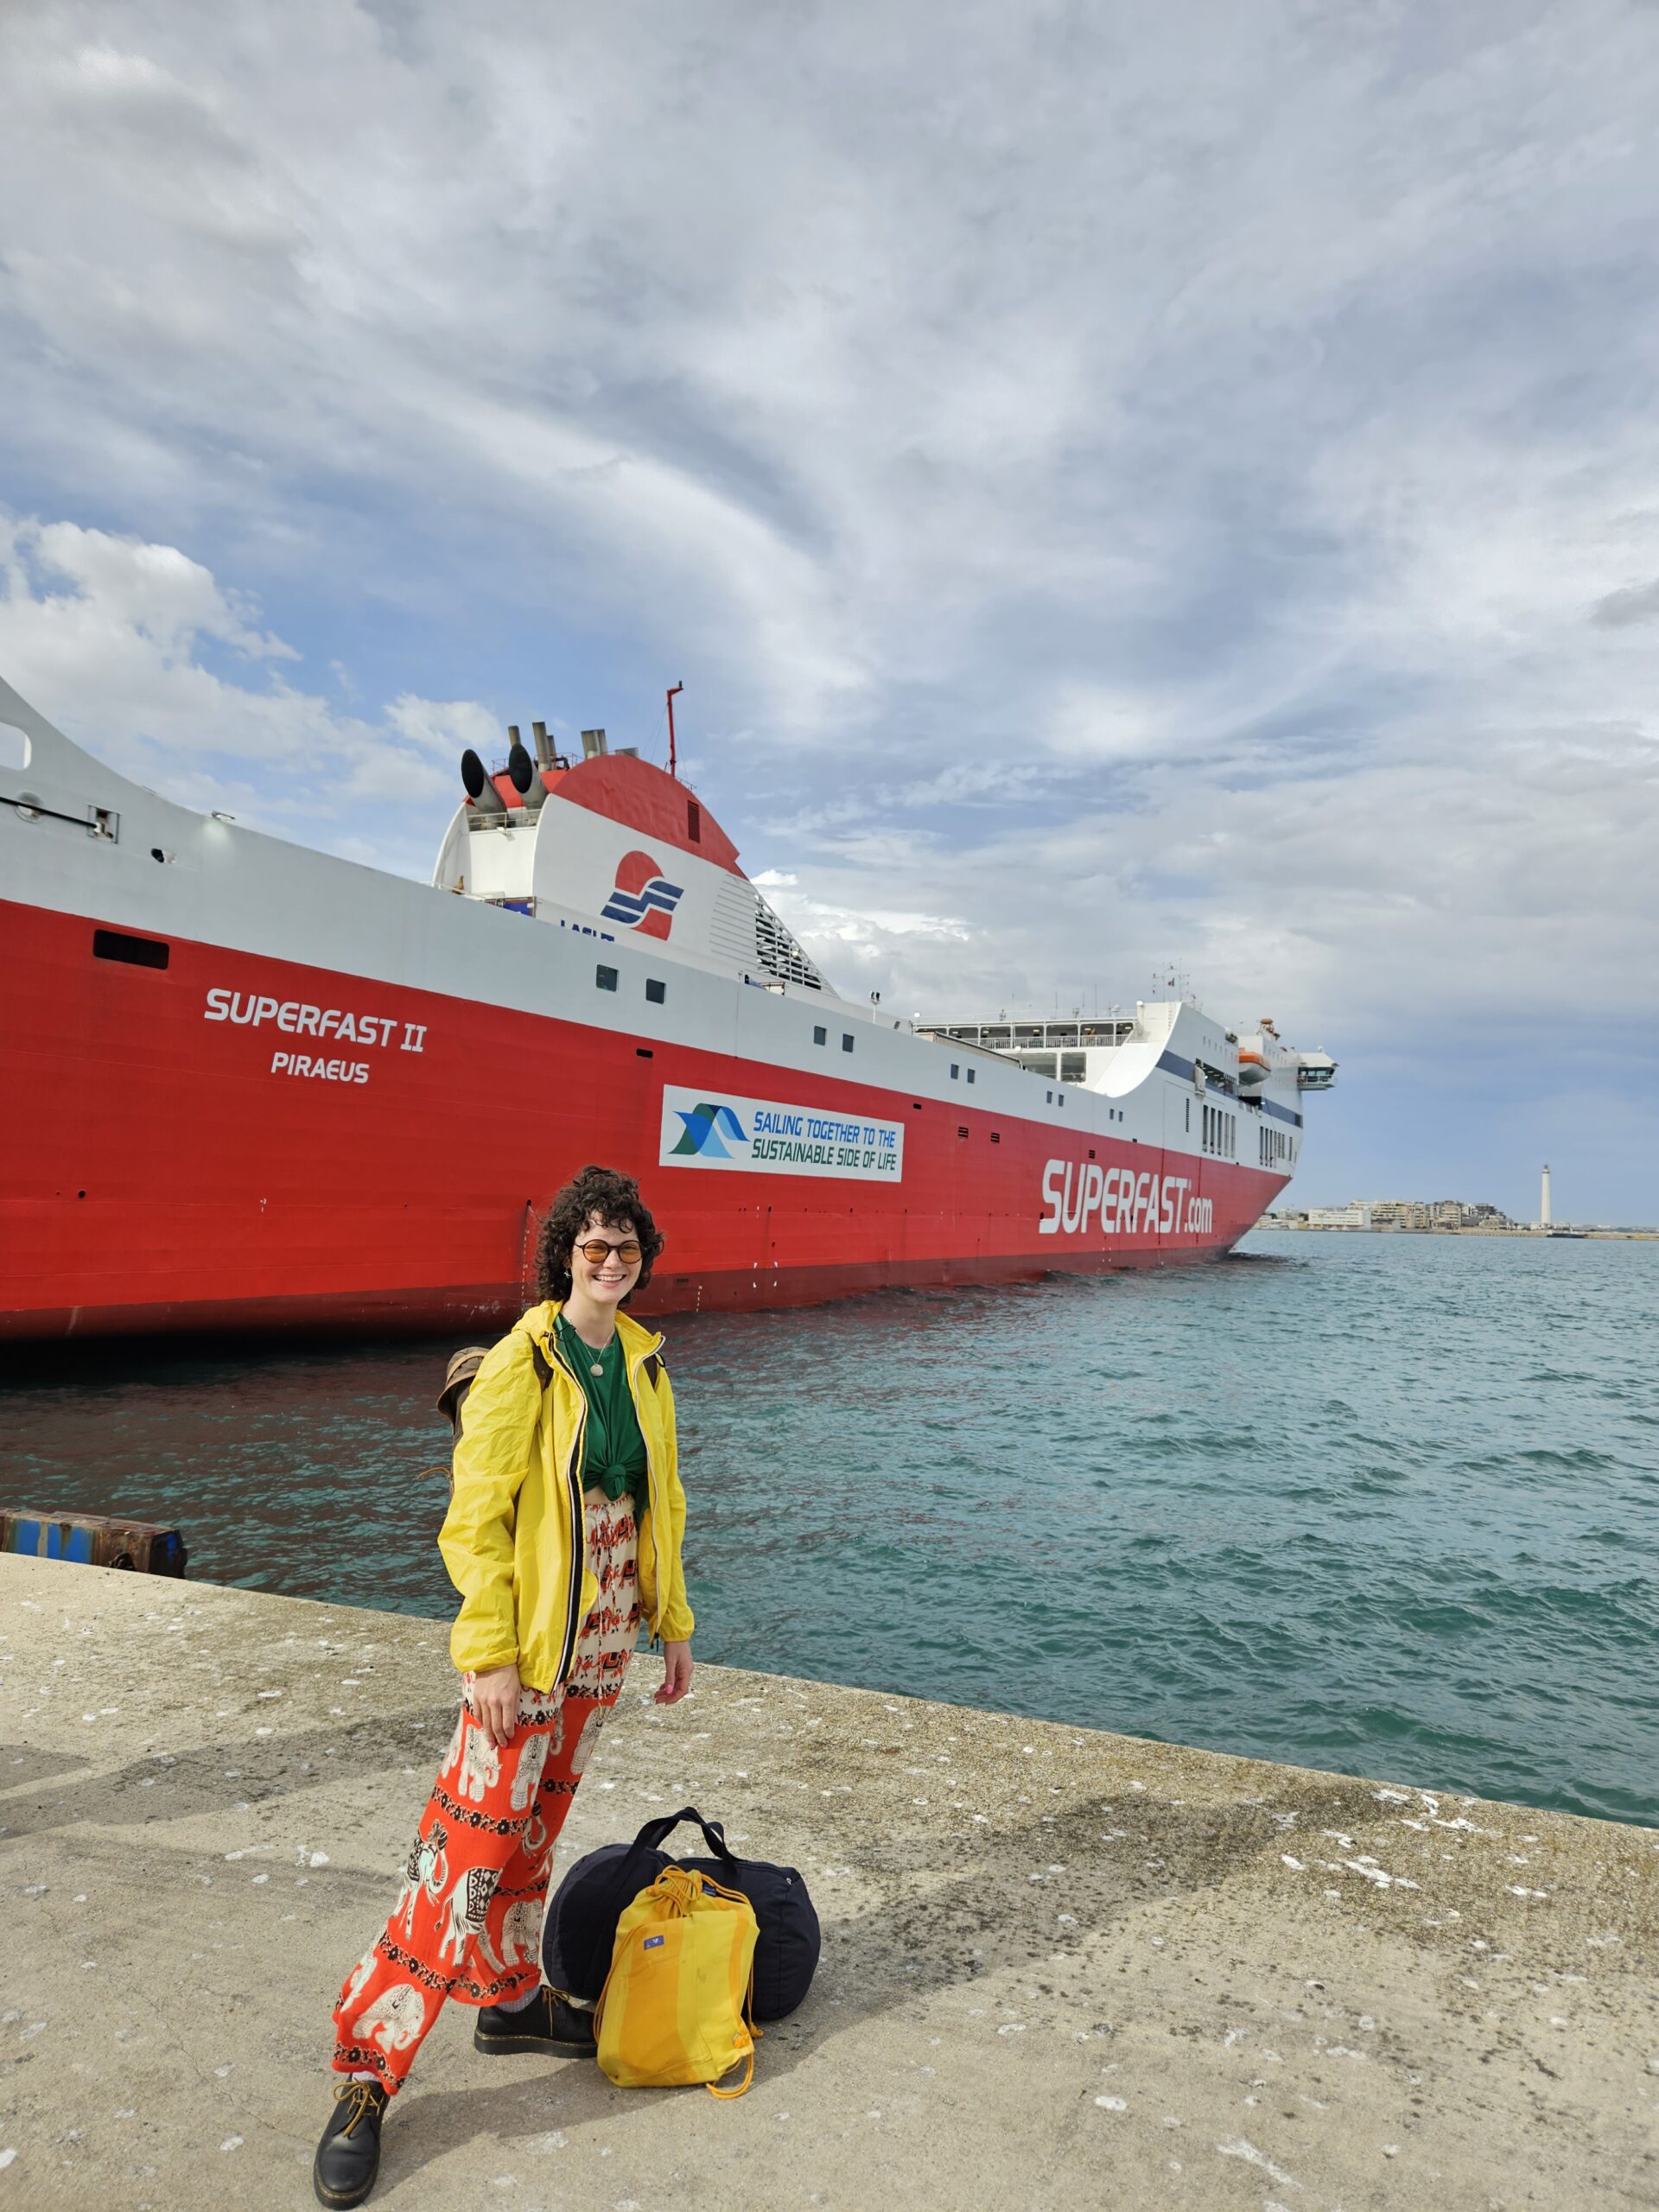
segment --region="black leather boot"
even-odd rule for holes
[[[354,2207],[366,2199],[373,2187],[379,2165],[381,2123],[390,2098],[378,2082],[352,2079],[336,2091],[334,2107],[318,2146],[314,2163],[314,2187],[320,2202],[329,2207]]]
[[[543,1986],[531,2004],[513,2012],[499,2007],[480,2008],[474,2038],[475,2050],[493,2054],[543,2051],[564,2055],[593,2055],[596,2049],[592,2013],[569,2005],[561,1993]]]

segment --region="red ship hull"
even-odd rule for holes
[[[856,1082],[807,1077],[768,1063],[171,938],[164,971],[90,957],[91,917],[1,902],[0,1016],[8,1061],[0,1171],[0,1338],[37,1339],[145,1332],[337,1328],[451,1332],[502,1322],[527,1302],[535,1225],[550,1195],[576,1167],[597,1160],[638,1175],[669,1242],[639,1311],[784,1306],[875,1288],[1000,1283],[1055,1270],[1088,1273],[1221,1256],[1283,1188],[1283,1173]],[[903,1178],[874,1185],[776,1173],[702,1173],[659,1157],[663,1085],[766,1096],[904,1122]],[[273,1074],[272,1030],[203,1024],[209,993],[227,991],[284,1001],[372,1004],[387,1044],[355,1080],[350,1046],[321,1076]],[[1151,1202],[1086,1230],[1042,1231],[1046,1176],[1061,1188],[1112,1170]],[[1155,1192],[1166,1174],[1180,1201],[1160,1211]]]

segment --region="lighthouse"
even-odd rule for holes
[[[1550,1168],[1547,1162],[1543,1166],[1541,1175],[1540,1217],[1540,1227],[1548,1230],[1553,1225],[1553,1216]]]

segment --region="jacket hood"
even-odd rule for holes
[[[620,1308],[616,1315],[617,1332],[631,1363],[660,1348],[664,1341],[662,1336],[642,1325]],[[515,1331],[534,1338],[550,1339],[553,1324],[563,1307],[563,1300],[546,1300],[527,1310],[514,1325]]]

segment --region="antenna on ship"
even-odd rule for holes
[[[673,698],[683,690],[683,683],[677,683],[667,690],[666,696],[669,735],[669,772],[671,777],[677,778],[676,741],[673,707]]]

